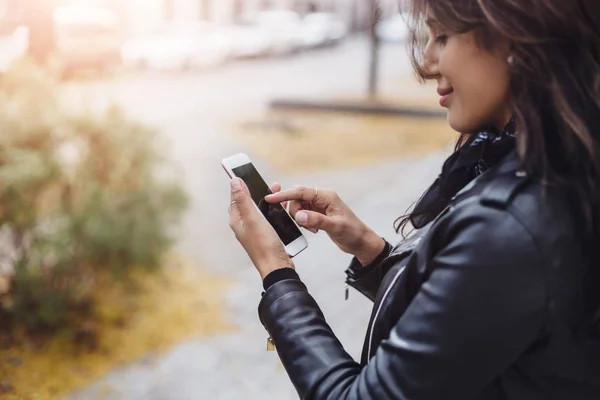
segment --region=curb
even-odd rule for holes
[[[274,110],[299,110],[323,112],[347,112],[363,114],[401,116],[407,116],[421,118],[433,118],[446,119],[447,115],[445,111],[430,110],[423,108],[416,108],[396,106],[389,104],[373,102],[353,103],[322,102],[306,100],[280,99],[274,99],[270,102],[269,107]]]

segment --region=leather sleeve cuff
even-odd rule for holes
[[[354,257],[346,271],[347,279],[349,281],[354,281],[358,280],[369,272],[375,267],[379,265],[385,258],[389,256],[393,248],[393,246],[389,242],[385,241],[385,246],[381,253],[368,265],[364,266]]]
[[[285,268],[278,269],[271,272],[264,278],[263,283],[263,287],[266,292],[273,284],[274,284],[280,281],[290,279],[300,280],[298,273],[292,268],[287,267]]]

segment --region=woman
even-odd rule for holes
[[[281,191],[266,198],[270,202],[291,202],[289,210],[302,227],[325,230],[341,250],[356,256],[347,272],[348,282],[375,302],[361,362],[355,362],[342,348],[304,284],[300,281],[274,231],[255,210],[243,181],[232,180],[231,227],[263,278],[265,289],[258,312],[300,397],[314,399],[600,399],[600,330],[598,322],[600,303],[600,258],[597,251],[600,225],[600,3],[596,0],[412,0],[413,63],[423,78],[435,80],[451,127],[462,134],[455,151],[446,161],[439,176],[398,228],[410,221],[418,230],[394,249],[358,219],[333,192],[304,188]],[[421,22],[428,26],[429,35],[425,47],[418,46]]]

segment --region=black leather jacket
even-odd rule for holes
[[[543,194],[540,186],[519,172],[518,156],[513,152],[498,165],[464,188],[437,219],[395,248],[383,262],[361,269],[352,265],[348,272],[350,284],[374,301],[374,309],[367,333],[362,362],[358,364],[346,353],[328,325],[320,309],[301,281],[290,279],[275,283],[264,294],[259,307],[261,321],[275,342],[280,358],[301,398],[314,399],[405,399],[409,400],[498,399],[537,399],[600,400],[600,344],[584,313],[583,295],[584,277],[588,266],[564,191],[549,189]]]

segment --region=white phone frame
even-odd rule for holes
[[[232,179],[236,176],[233,171],[234,168],[248,164],[253,164],[250,158],[245,153],[239,153],[223,159],[221,163],[227,174]],[[294,257],[308,247],[308,241],[300,230],[300,236],[287,245],[284,244],[286,252],[290,257]],[[295,220],[291,216],[287,210],[285,210],[293,223],[299,228]],[[257,209],[258,211],[258,206],[253,203]],[[263,180],[262,175],[259,174]],[[259,170],[254,166],[257,171]]]

